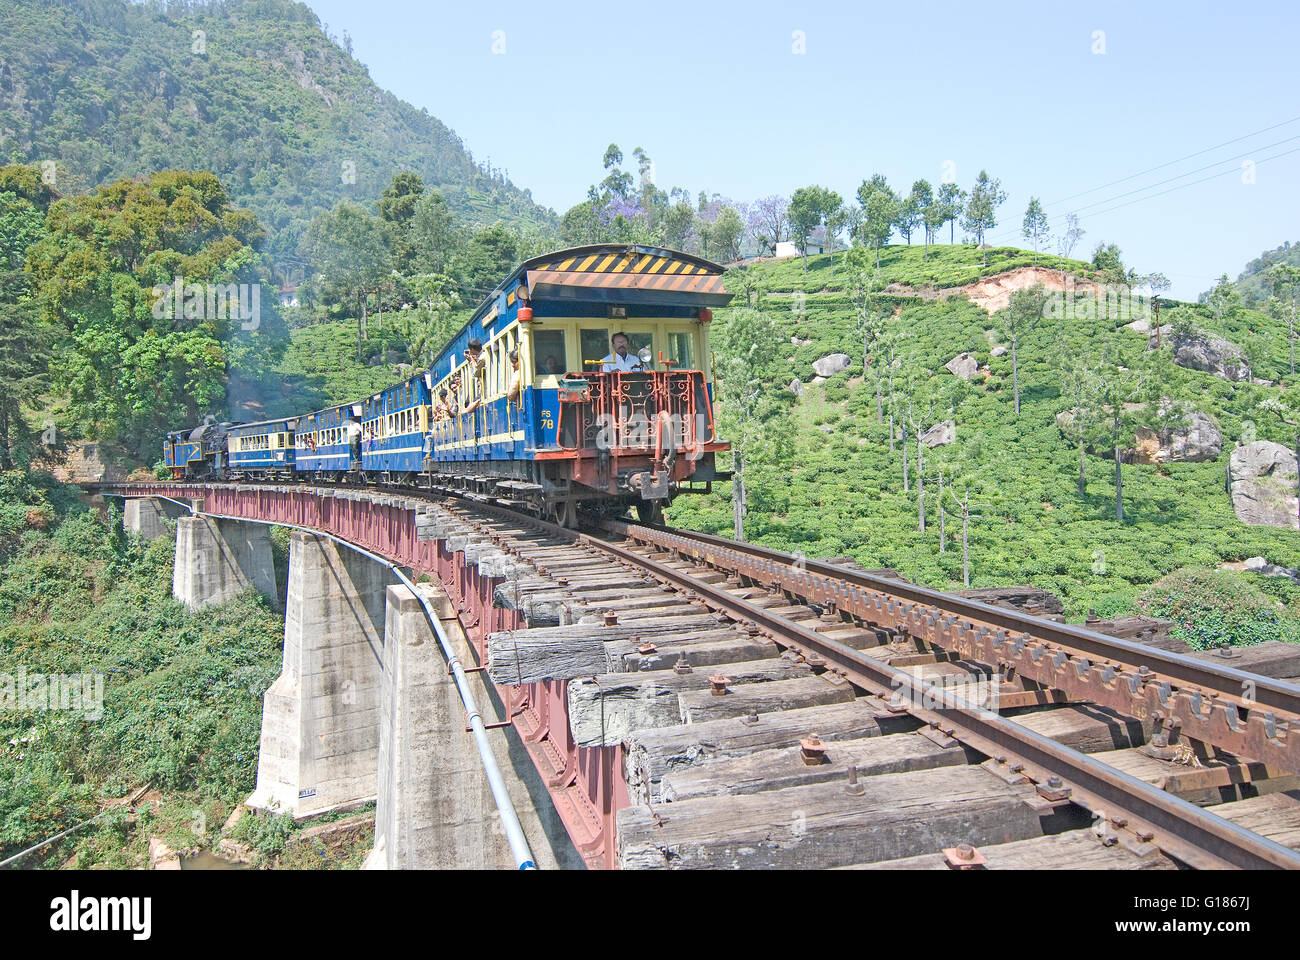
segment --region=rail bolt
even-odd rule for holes
[[[814,731],[808,738],[800,740],[802,760],[807,765],[818,765],[825,762],[825,745]]]
[[[618,617],[616,613],[611,611],[606,611],[604,614],[604,626],[613,626],[618,624]]]
[[[961,870],[969,870],[987,866],[984,856],[974,846],[967,844],[961,844],[952,848],[944,848],[942,852],[946,863],[950,869]]]
[[[683,675],[692,673],[692,667],[685,653],[682,653],[674,664],[673,668],[674,674]]]
[[[856,764],[849,766],[848,773],[848,782],[846,788],[846,793],[855,796],[860,796],[864,794],[865,790],[865,785],[858,780],[858,769]]]
[[[657,648],[655,644],[651,642],[646,642],[641,644],[637,648],[638,652],[643,655],[648,655],[656,652]]]
[[[711,686],[711,695],[716,696],[722,696],[727,694],[727,684],[730,682],[728,677],[721,675],[714,675],[709,677],[709,682]]]
[[[751,726],[759,723],[759,716],[757,712],[752,712],[741,718],[741,722]]]
[[[1039,784],[1036,788],[1037,794],[1046,800],[1053,802],[1065,800],[1071,796],[1071,788],[1065,786],[1060,776],[1049,776],[1044,784]]]

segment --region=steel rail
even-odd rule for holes
[[[629,521],[606,521],[607,528],[622,534],[640,528],[680,539],[682,548],[694,542],[731,550],[919,603],[940,607],[955,615],[1026,633],[1092,657],[1124,661],[1136,666],[1147,666],[1186,685],[1208,689],[1229,696],[1240,696],[1245,684],[1252,684],[1257,703],[1300,716],[1300,687],[1219,664],[1211,664],[1198,659],[1090,630],[995,606],[918,585],[866,573],[822,561],[808,559],[771,548],[731,540],[718,536]]]
[[[1010,767],[1009,754],[1044,783],[1048,776],[1059,776],[1070,789],[1067,796],[1143,844],[1154,846],[1196,868],[1300,869],[1300,854],[1292,850],[993,713],[961,704],[952,691],[930,685],[914,676],[682,572],[668,568],[630,549],[581,533],[577,538],[660,579],[708,598],[707,602],[735,617],[755,623],[796,652],[813,651],[854,684],[880,696],[903,694],[907,712],[933,727]],[[938,703],[935,709],[915,706],[928,702]]]
[[[1111,825],[1136,852],[1156,847],[1195,868],[1300,869],[1299,853],[997,715],[959,702],[954,694],[720,589],[623,546],[472,497],[464,498],[474,509],[594,547],[661,580],[708,598],[707,603],[739,619],[753,622],[796,653],[812,650],[848,681],[877,696],[904,696],[905,710],[934,729],[989,756],[994,773],[1010,783],[1022,779],[1045,783],[1055,775],[1066,785],[1044,807],[1073,802],[1090,810],[1102,825]],[[823,576],[858,582],[863,587],[888,593],[902,591],[916,602],[935,603],[955,601],[982,620],[986,613],[1014,626],[1027,625],[1061,629],[1063,625],[921,587],[706,534],[680,534],[667,528],[613,520],[605,524],[613,533],[630,533],[636,526],[680,539],[748,553],[785,566],[798,564]],[[1144,655],[1151,649],[1077,628],[1065,628],[1095,642],[1128,648]],[[1260,678],[1233,669],[1226,673],[1258,682]],[[396,488],[416,496],[436,491]]]

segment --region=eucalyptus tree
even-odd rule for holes
[[[963,217],[963,228],[976,236],[977,246],[983,247],[985,234],[997,226],[997,208],[1006,200],[1007,194],[1001,187],[1000,180],[990,177],[986,170],[981,170],[968,198]],[[987,264],[987,256],[985,252],[983,263]]]
[[[1021,337],[1027,332],[1031,330],[1042,320],[1048,295],[1041,284],[1036,283],[1032,287],[1012,292],[1008,308],[998,313],[1002,320],[1003,332],[1010,342],[1013,370],[1013,392],[1015,413],[1019,415],[1021,409],[1018,376],[1018,347]]]
[[[1037,197],[1031,197],[1022,226],[1022,237],[1033,244],[1035,265],[1040,247],[1049,237],[1049,222],[1040,202]]]
[[[939,223],[948,222],[950,226],[950,244],[955,244],[955,222],[961,215],[965,205],[966,193],[954,182],[946,182],[941,185],[937,195],[937,203],[943,216]]]

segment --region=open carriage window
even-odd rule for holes
[[[693,352],[693,334],[689,332],[669,332],[668,337],[668,353],[665,359],[672,361],[674,369],[698,369],[696,363]]]
[[[557,375],[565,373],[567,366],[565,336],[564,332],[559,330],[535,330],[533,334],[533,357],[536,376]]]

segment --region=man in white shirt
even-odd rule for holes
[[[614,333],[610,341],[614,351],[602,359],[602,372],[626,372],[643,370],[642,362],[639,357],[629,352],[629,344],[627,336],[622,333]]]

